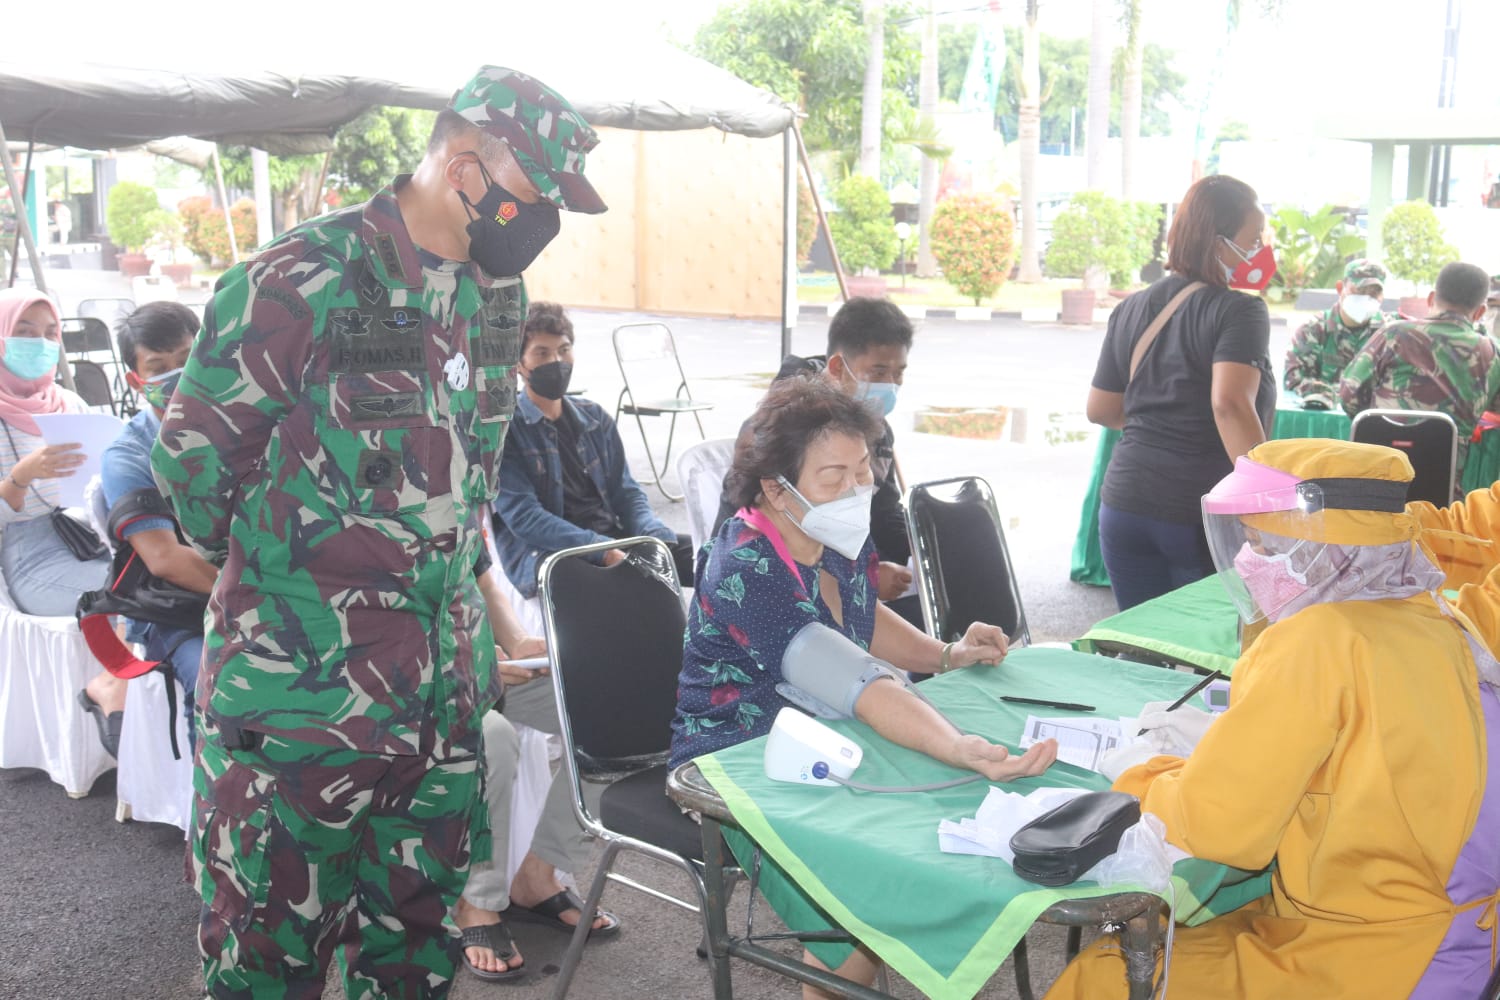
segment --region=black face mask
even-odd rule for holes
[[[491,277],[507,277],[521,274],[560,230],[559,210],[545,200],[528,205],[494,182],[481,162],[480,169],[487,185],[486,192],[476,206],[461,189],[457,192],[467,211],[475,216],[466,228],[470,240],[469,257]]]
[[[559,400],[566,394],[574,366],[571,362],[555,361],[538,366],[528,374],[527,383],[530,390],[546,400]]]

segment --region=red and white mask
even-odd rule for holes
[[[1257,291],[1261,291],[1267,287],[1276,271],[1276,262],[1272,246],[1262,244],[1249,255],[1239,248],[1233,241],[1226,237],[1221,237],[1241,263],[1232,268],[1225,264],[1226,274],[1230,288]]]

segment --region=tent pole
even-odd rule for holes
[[[12,200],[18,219],[16,238],[13,242],[8,287],[14,287],[18,272],[20,243],[25,239],[38,287],[45,290],[39,271],[39,260],[31,234],[25,203],[29,186],[34,150],[34,140],[28,141],[25,171],[26,182],[18,185],[10,162],[8,144],[0,127],[0,148],[5,151],[7,176],[12,192]]]
[[[213,152],[213,162],[215,171],[216,183],[226,224],[226,228],[231,252],[231,259],[233,264],[238,264],[240,260],[239,251],[226,191],[218,145],[215,142]]]
[[[33,276],[37,290],[51,297],[47,288],[40,260],[25,209],[24,190],[16,176],[3,127],[0,123],[0,160],[3,160],[6,179],[16,211],[18,235],[25,244],[29,255]],[[76,389],[65,351],[59,351],[58,368],[64,386],[71,391]],[[14,287],[15,275],[13,267],[10,285]],[[30,151],[28,152],[28,174],[29,178]],[[34,145],[33,139],[29,149]]]
[[[794,134],[801,162],[815,206],[819,225],[827,237],[834,270],[842,300],[846,302],[849,297],[845,276],[828,222],[821,203],[814,180],[810,160],[799,128],[794,120],[791,128]]]
[[[792,336],[797,318],[796,285],[797,269],[797,236],[796,229],[798,203],[796,153],[792,129],[783,131],[784,170],[783,174],[784,215],[783,223],[783,282],[781,352],[779,358],[786,358],[792,352]]]

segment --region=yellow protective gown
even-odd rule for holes
[[[1414,502],[1407,505],[1407,512],[1415,518],[1423,530],[1422,542],[1446,576],[1444,589],[1457,590],[1465,585],[1480,583],[1500,562],[1500,482],[1485,490],[1472,491],[1462,500],[1441,509],[1427,502]]]
[[[1247,868],[1277,864],[1271,895],[1200,926],[1176,929],[1169,988],[1171,998],[1306,1000],[1406,998],[1443,940],[1455,910],[1444,887],[1477,816],[1483,786],[1484,730],[1473,658],[1459,628],[1424,594],[1404,600],[1360,601],[1313,605],[1268,628],[1234,668],[1230,709],[1211,727],[1190,758],[1158,757],[1123,774],[1114,787],[1141,796],[1143,809],[1162,818],[1170,841],[1198,857]],[[1123,962],[1112,936],[1105,936],[1077,958],[1047,994],[1048,1000],[1124,997],[1127,991]]]

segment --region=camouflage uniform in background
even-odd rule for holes
[[[475,266],[433,258],[411,244],[389,188],[370,202],[317,220],[288,235],[221,279],[161,432],[152,463],[189,539],[223,570],[212,597],[199,698],[203,752],[195,776],[195,861],[206,907],[200,934],[210,992],[261,994],[277,981],[294,990],[300,973],[319,982],[334,944],[352,934],[361,944],[356,968],[348,970],[351,997],[421,983],[453,965],[443,919],[466,878],[481,718],[500,696],[489,628],[472,574],[482,543],[471,514],[494,498],[504,435],[514,404],[513,380],[524,301],[520,278],[493,280]],[[234,749],[233,730],[263,734],[257,749]]]
[[[1500,353],[1494,340],[1478,331],[1467,318],[1450,310],[1422,320],[1390,323],[1374,333],[1344,371],[1338,391],[1344,410],[1351,416],[1370,408],[1440,411],[1452,417],[1458,429],[1458,462],[1454,481],[1460,481],[1472,433],[1482,412],[1496,409],[1496,397],[1500,390]]]
[[[1340,311],[1339,302],[1295,330],[1286,358],[1283,386],[1303,399],[1322,397],[1332,403],[1341,374],[1372,333],[1391,318],[1377,311],[1363,324],[1351,328]],[[1358,293],[1365,286],[1378,283],[1382,285],[1386,279],[1386,269],[1374,261],[1358,259],[1346,266],[1343,280]]]

